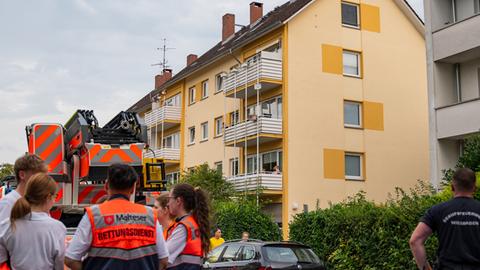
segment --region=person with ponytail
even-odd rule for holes
[[[60,222],[50,217],[49,212],[55,202],[57,185],[51,177],[44,173],[37,173],[31,177],[26,186],[24,196],[17,200],[12,209],[9,221],[5,220],[0,223],[0,264],[10,259],[10,265],[13,270],[42,269],[48,270],[53,269],[64,269],[64,260],[66,227]]]
[[[209,207],[207,195],[204,191],[199,188],[195,188],[188,184],[183,183],[174,185],[170,193],[168,205],[170,213],[176,217],[174,226],[168,231],[166,244],[170,255],[168,261],[169,262],[168,269],[175,270],[197,270],[202,268],[203,259],[208,253],[210,244],[209,237],[210,228],[209,215]]]

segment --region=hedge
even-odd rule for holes
[[[290,225],[290,239],[310,245],[319,256],[327,265],[331,269],[416,269],[414,261],[408,243],[411,234],[420,219],[428,208],[437,203],[449,199],[451,194],[447,191],[435,195],[432,190],[424,185],[420,185],[408,194],[399,189],[396,190],[396,197],[383,204],[378,205],[365,199],[365,193],[360,193],[344,202],[329,207],[329,208],[296,215]],[[431,237],[426,244],[429,260],[433,262],[438,241],[435,237]]]
[[[215,211],[214,218],[215,226],[221,229],[224,240],[240,239],[242,232],[247,231],[252,239],[258,239],[266,241],[279,241],[281,237],[280,229],[274,221],[272,217],[262,212],[260,208],[256,206],[255,202],[246,200],[236,201],[222,202],[215,205]]]

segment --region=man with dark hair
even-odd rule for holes
[[[138,269],[153,270],[164,269],[167,264],[168,254],[162,234],[162,229],[157,220],[156,212],[149,207],[130,202],[129,199],[134,192],[135,186],[139,178],[138,175],[132,167],[125,164],[112,164],[108,170],[107,181],[105,185],[108,195],[108,201],[86,208],[86,213],[82,219],[72,240],[66,252],[65,263],[73,270],[82,269],[86,270],[93,269],[99,270],[116,269]],[[87,256],[82,263],[82,257]]]
[[[11,218],[10,217],[11,210],[15,202],[23,196],[25,192],[26,186],[31,176],[35,174],[40,172],[47,173],[47,167],[42,159],[38,156],[34,154],[26,154],[16,160],[14,166],[15,177],[17,182],[17,186],[15,190],[10,192],[4,197],[0,201],[0,221]]]
[[[437,250],[437,262],[434,269],[461,269],[465,270],[476,269],[480,269],[480,250],[478,246],[480,242],[480,202],[474,199],[473,196],[476,190],[476,179],[475,174],[472,170],[465,168],[460,168],[454,174],[451,187],[454,194],[454,198],[446,202],[435,205],[428,210],[421,220],[412,234],[409,243],[417,265],[419,269],[431,269],[427,259],[424,243],[432,233],[437,233],[439,241],[439,246]]]

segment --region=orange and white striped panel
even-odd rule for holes
[[[87,143],[86,146],[88,150],[89,154],[90,166],[108,166],[114,163],[126,163],[133,166],[142,166],[142,152],[146,144],[142,143],[131,144],[125,147],[115,148],[109,147],[111,146],[92,143]]]
[[[37,124],[33,126],[33,153],[37,154],[44,160],[48,167],[48,172],[52,174],[65,174],[64,169],[63,163],[64,153],[64,146],[63,129],[61,125],[57,124]]]

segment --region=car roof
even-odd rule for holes
[[[225,241],[224,245],[225,244],[245,244],[259,246],[295,246],[299,247],[310,248],[310,247],[304,244],[298,242],[292,241],[264,241],[256,239],[251,239],[245,240],[239,239],[235,239],[233,240]]]

